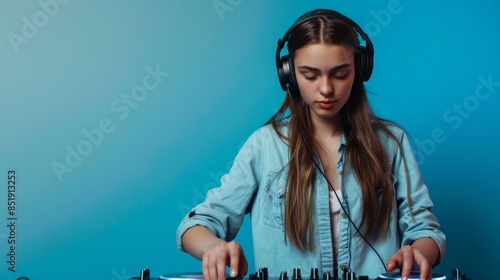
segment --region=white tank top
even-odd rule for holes
[[[334,191],[330,191],[329,194],[330,213],[331,225],[332,239],[334,251],[335,256],[334,254],[335,263],[337,263],[338,248],[339,232],[339,217],[341,206],[339,201],[337,197],[334,192]],[[340,188],[339,190],[335,191],[340,199],[341,201],[343,200],[342,196],[342,192]]]

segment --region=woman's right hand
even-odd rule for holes
[[[240,244],[234,241],[228,242],[224,241],[209,247],[204,250],[202,258],[202,268],[204,280],[226,280],[226,266],[230,266],[230,277],[234,278],[237,277],[242,278],[247,274],[248,268],[248,263],[241,247]]]

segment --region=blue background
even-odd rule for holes
[[[335,9],[353,18],[370,36],[375,47],[375,67],[372,79],[366,83],[376,113],[401,124],[411,133],[424,177],[435,203],[435,211],[448,238],[448,254],[435,271],[447,274],[453,268],[460,268],[476,280],[495,275],[499,234],[500,157],[500,53],[498,49],[500,29],[500,4],[495,0],[471,1],[380,0],[374,1],[291,1],[209,0],[101,1],[53,0],[27,1],[3,0],[0,4],[0,81],[1,89],[0,200],[0,280],[25,276],[35,279],[127,279],[147,267],[157,276],[166,273],[201,270],[199,261],[175,248],[175,229],[189,208],[202,201],[208,189],[217,186],[220,176],[228,170],[235,155],[247,137],[273,114],[284,97],[277,80],[274,58],[277,40],[301,13],[320,7]],[[8,271],[9,237],[7,171],[16,171],[16,273]],[[250,229],[247,219],[238,237],[249,257],[250,272],[254,272]],[[157,86],[149,91],[137,92],[145,80]],[[151,69],[161,73],[155,79],[150,73]]]

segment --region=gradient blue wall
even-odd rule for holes
[[[412,135],[423,174],[435,203],[435,210],[448,237],[448,254],[436,270],[446,274],[453,268],[460,268],[475,279],[485,279],[495,273],[499,233],[500,157],[500,54],[498,50],[500,27],[500,4],[495,1],[431,1],[391,0],[363,1],[263,1],[238,0],[194,1],[93,1],[59,0],[22,1],[6,0],[0,3],[0,83],[1,87],[0,118],[2,136],[0,150],[0,279],[14,279],[24,276],[34,279],[127,279],[147,267],[157,276],[165,273],[200,270],[200,262],[175,248],[175,231],[184,214],[203,199],[207,190],[217,185],[220,176],[226,172],[243,141],[277,109],[283,97],[277,81],[274,58],[277,40],[300,14],[318,7],[337,9],[355,19],[372,38],[376,53],[374,74],[367,84],[376,113],[402,124]],[[247,221],[238,238],[245,247],[253,273],[251,234]],[[8,181],[8,171],[15,172],[15,193]],[[16,203],[11,214],[8,208],[11,201]]]

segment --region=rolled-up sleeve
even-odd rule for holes
[[[221,183],[219,187],[209,190],[207,193],[205,201],[194,207],[182,220],[176,232],[176,241],[178,249],[183,250],[182,239],[183,234],[190,228],[197,225],[203,226],[210,230],[213,234],[223,240],[230,241],[234,239],[243,222],[245,214],[250,210],[252,198],[257,188],[259,181],[261,154],[261,136],[258,129],[247,140],[238,153],[229,172],[221,177]]]
[[[402,235],[402,242],[401,246],[412,244],[415,240],[428,237],[435,241],[440,251],[440,258],[438,264],[446,253],[446,239],[445,235],[440,229],[440,223],[432,211],[434,207],[433,203],[429,195],[429,191],[423,180],[409,140],[406,133],[402,132],[400,137],[401,149],[396,149],[393,165],[393,174],[397,177],[396,194],[399,222],[399,229]],[[410,200],[408,200],[408,192],[410,195]],[[405,161],[407,169],[405,171]]]

